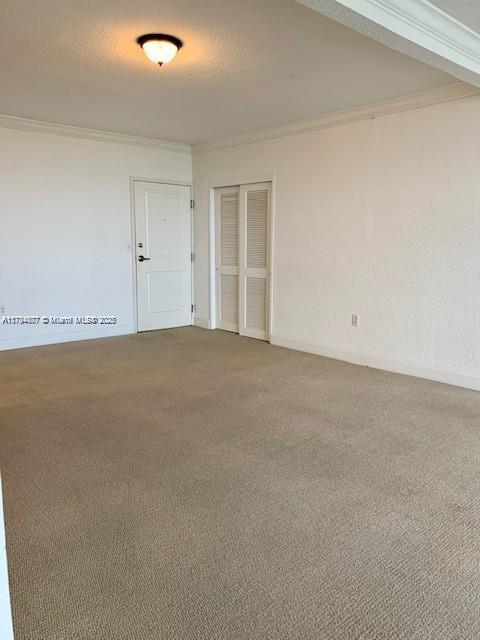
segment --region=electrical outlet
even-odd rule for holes
[[[356,314],[352,314],[351,323],[352,321],[352,327],[354,327],[358,328],[360,325],[360,316]]]

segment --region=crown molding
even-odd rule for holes
[[[345,11],[353,12],[362,19],[369,21],[398,36],[407,40],[456,65],[480,76],[480,34],[427,0],[295,0],[298,2],[325,15],[335,18],[335,14],[345,19]],[[355,20],[351,17],[349,23],[351,27],[365,32],[361,24],[355,24]],[[375,32],[370,35],[375,39]]]
[[[473,97],[480,95],[480,89],[462,82],[458,82],[436,89],[418,93],[387,101],[375,103],[360,107],[327,113],[317,118],[288,124],[251,133],[192,145],[166,141],[158,139],[52,123],[8,115],[0,114],[0,128],[14,129],[106,142],[148,147],[187,154],[196,153],[289,136],[315,132],[324,129],[372,119],[406,111]]]
[[[480,96],[480,89],[462,82],[458,82],[436,89],[408,95],[400,98],[345,110],[326,113],[318,118],[289,124],[252,133],[193,145],[191,150],[195,154],[213,150],[307,133],[313,133],[325,129],[374,119],[406,111],[418,109],[449,102]]]
[[[0,128],[4,128],[58,135],[62,136],[92,140],[102,142],[106,142],[148,147],[187,154],[191,154],[191,149],[190,145],[180,143],[165,141],[160,139],[144,137],[66,125],[35,120],[14,116],[0,114]]]

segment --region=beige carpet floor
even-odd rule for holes
[[[480,638],[480,393],[369,369],[278,348],[232,334],[187,328],[125,337],[4,352],[0,354],[0,460],[4,491],[13,612],[17,640],[471,640]]]

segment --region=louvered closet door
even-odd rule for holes
[[[216,216],[216,296],[217,328],[239,333],[239,327],[239,196],[239,187],[217,189],[215,194],[216,200],[215,206]]]
[[[239,331],[241,335],[266,340],[269,336],[269,250],[271,195],[271,186],[269,182],[260,184],[244,185],[240,187],[240,301],[240,324]]]

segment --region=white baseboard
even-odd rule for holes
[[[27,336],[3,339],[0,339],[0,351],[35,346],[39,346],[76,341],[111,337],[136,333],[136,329],[133,325],[129,324],[127,325],[103,325],[103,328],[99,327],[90,326],[81,331],[65,331],[52,333],[48,333],[31,334]]]
[[[210,329],[210,323],[208,319],[204,319],[196,317],[195,317],[193,321],[194,326],[206,329]]]
[[[359,365],[439,382],[472,390],[480,391],[480,378],[476,377],[414,364],[370,355],[339,350],[272,335],[270,341],[273,345],[314,354]]]
[[[3,508],[1,478],[0,479],[0,637],[4,640],[14,640],[12,621],[7,565],[6,546],[5,530]]]

